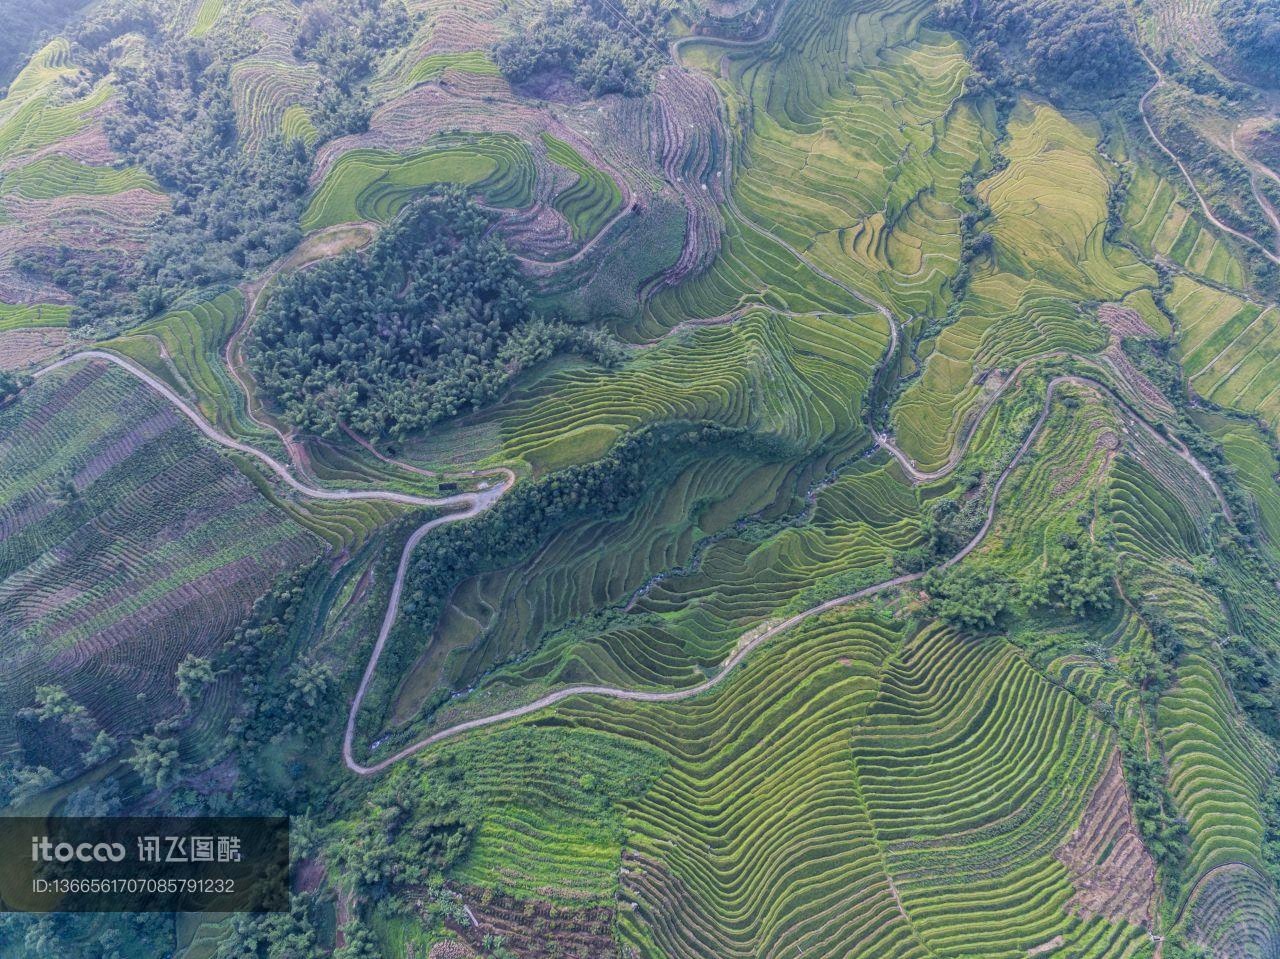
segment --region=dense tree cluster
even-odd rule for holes
[[[1273,781],[1263,796],[1263,820],[1264,824],[1263,853],[1267,871],[1273,882],[1280,884],[1280,782]]]
[[[581,88],[593,96],[617,93],[633,97],[648,92],[663,57],[662,48],[671,7],[663,0],[633,0],[625,4],[626,18],[619,17],[620,4],[589,0],[579,3],[546,4],[538,17],[519,34],[497,45],[494,59],[505,76],[516,84],[541,75],[567,74]]]
[[[30,377],[16,372],[0,370],[0,405],[4,404],[7,400],[14,396],[30,382]]]
[[[97,765],[117,751],[117,741],[100,726],[91,713],[59,684],[35,686],[34,705],[17,710],[14,714],[21,730],[22,749],[19,756],[0,764],[0,804],[21,802],[51,786]]]
[[[609,365],[620,357],[620,347],[600,332],[540,319],[531,312],[530,294],[503,242],[490,231],[490,218],[455,190],[428,198],[378,237],[367,251],[352,252],[293,275],[275,292],[256,324],[247,355],[260,381],[282,406],[286,420],[313,434],[334,434],[343,422],[366,434],[399,437],[492,399],[520,370],[563,349],[573,349]]]
[[[233,918],[230,931],[218,942],[215,959],[297,959],[304,956],[324,955],[324,936],[320,904],[315,895],[304,893],[291,895],[289,912],[262,915],[240,914]]]
[[[961,216],[961,264],[950,284],[957,303],[965,298],[971,276],[972,266],[975,260],[991,256],[995,250],[994,236],[983,227],[991,215],[991,208],[976,190],[976,175],[968,171],[961,178],[960,191],[963,208]],[[993,155],[991,167],[984,172],[984,176],[991,176],[1005,168],[1009,162],[1001,153]]]
[[[153,244],[143,264],[144,278],[157,289],[144,298],[150,311],[158,310],[165,300],[155,292],[183,289],[234,279],[246,271],[260,270],[301,239],[297,221],[310,170],[310,158],[304,143],[273,138],[251,153],[239,148],[227,66],[204,42],[189,40],[160,46],[142,65],[118,64],[115,71],[123,109],[108,118],[107,133],[113,147],[148,170],[167,189],[176,194],[173,209],[157,227]]]
[[[930,597],[930,611],[951,625],[962,629],[981,630],[993,628],[1014,597],[1015,589],[1013,582],[999,570],[979,560],[970,560],[944,571],[932,571],[925,577],[924,586]]]
[[[1274,739],[1280,739],[1280,666],[1274,658],[1241,635],[1230,635],[1222,642],[1222,654],[1233,691],[1242,708],[1260,729]]]
[[[972,58],[978,71],[974,82],[1003,92],[1026,83],[1048,90],[1060,88],[1098,93],[1112,93],[1135,74],[1137,58],[1124,8],[1113,0],[940,0],[935,16],[939,25],[965,35],[973,45]]]
[[[24,250],[14,256],[14,268],[20,273],[52,284],[73,296],[71,322],[73,327],[117,317],[134,315],[139,307],[138,291],[141,272],[136,260],[119,251],[106,249],[80,250],[59,246]]]
[[[132,742],[133,754],[126,759],[126,763],[138,774],[146,788],[161,790],[167,788],[175,783],[181,770],[177,739],[170,737],[160,737],[150,733]]]
[[[310,1],[302,8],[294,53],[300,59],[318,64],[320,77],[316,93],[316,108],[313,118],[322,139],[367,130],[370,111],[368,89],[362,84],[370,75],[381,52],[408,39],[413,29],[409,16],[401,0],[359,0],[353,3]]]
[[[1248,68],[1250,80],[1273,86],[1280,85],[1280,0],[1224,0],[1217,10],[1220,29],[1232,54]]]
[[[159,0],[103,0],[93,4],[65,33],[72,46],[75,61],[83,65],[91,79],[103,77],[110,70],[113,57],[119,52],[119,40],[129,34],[139,34],[154,39],[163,31],[165,20],[164,10],[159,9]]]
[[[361,897],[380,897],[397,888],[423,885],[465,855],[478,825],[478,814],[463,786],[463,768],[456,762],[448,758],[432,760],[414,775],[398,774],[380,784],[367,799],[355,821],[339,825],[336,838],[327,848],[327,858]]]
[[[20,956],[24,959],[135,959],[139,956],[162,956],[172,954],[174,937],[172,916],[159,913],[124,913],[116,915],[111,923],[103,923],[103,914],[64,912],[44,915],[3,911],[0,915],[0,944],[6,955]]]
[[[1095,543],[1090,539],[1063,532],[1048,547],[1043,567],[1030,583],[1023,587],[1023,595],[1032,605],[1051,606],[1079,615],[1111,609],[1114,595],[1113,580],[1116,572],[1113,551]]]
[[[1158,755],[1148,757],[1141,746],[1131,741],[1124,743],[1122,751],[1123,765],[1135,820],[1144,843],[1160,868],[1165,891],[1170,900],[1176,900],[1180,887],[1186,854],[1187,830],[1186,823],[1176,815],[1176,807],[1167,789],[1167,770]]]

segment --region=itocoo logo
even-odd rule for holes
[[[75,844],[64,842],[52,843],[47,836],[33,836],[31,842],[32,862],[57,862],[64,863],[75,861],[83,863],[102,862],[119,862],[125,859],[126,853],[125,845],[118,843],[83,843]]]

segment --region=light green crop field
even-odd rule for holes
[[[1186,277],[1177,277],[1167,302],[1179,325],[1179,344],[1187,374],[1196,392],[1218,404],[1256,413],[1274,428],[1280,426],[1280,389],[1273,373],[1280,343],[1277,327],[1280,323],[1280,309],[1275,305],[1251,303],[1238,296],[1212,288]]]
[[[1136,241],[1143,247],[1173,260],[1190,272],[1214,282],[1239,288],[1244,282],[1244,268],[1229,246],[1217,234],[1206,228],[1175,197],[1175,190],[1168,182],[1143,169],[1128,192],[1125,216]]]
[[[30,199],[47,199],[76,194],[97,196],[121,193],[134,189],[158,191],[158,187],[150,176],[137,167],[100,167],[83,164],[62,155],[56,154],[42,158],[3,175],[0,179],[0,194],[11,193]]]
[[[548,159],[576,176],[576,181],[556,195],[553,205],[571,225],[575,241],[581,242],[595,235],[621,205],[622,198],[620,190],[608,174],[590,165],[571,145],[544,132],[542,138],[547,150]]]
[[[63,327],[67,325],[70,313],[70,307],[59,304],[20,305],[0,303],[0,333],[11,330],[44,327]]]
[[[298,115],[299,109],[305,111],[303,104],[309,101],[318,78],[318,71],[313,64],[302,65],[264,58],[243,60],[236,64],[231,76],[231,85],[238,126],[249,145],[255,145],[270,135],[298,136],[306,140],[308,135],[307,126]]]
[[[496,76],[499,72],[496,65],[486,51],[476,51],[431,54],[424,57],[411,68],[406,79],[410,86],[437,80],[448,71],[471,74],[479,76]]]
[[[931,343],[922,374],[894,408],[894,424],[904,447],[925,469],[943,464],[964,421],[982,394],[978,381],[993,370],[1009,371],[1022,362],[1057,351],[1088,354],[1105,346],[1105,334],[1081,304],[1091,299],[1119,299],[1156,279],[1153,272],[1126,252],[1103,243],[1109,180],[1089,134],[1047,105],[1023,103],[1009,121],[1009,142],[1002,148],[1009,166],[979,186],[993,213],[989,229],[995,241],[996,260],[975,273],[968,296],[953,322]]]
[[[70,63],[70,47],[64,40],[54,40],[42,49],[8,87],[8,94],[0,103],[0,157],[8,162],[73,136],[88,124],[90,113],[107,101],[111,93],[110,85],[99,83],[90,94],[80,98],[66,99],[59,95],[58,87],[61,80],[75,75],[75,67]]]
[[[224,0],[200,0],[196,15],[189,34],[194,37],[202,37],[209,33],[216,21],[223,11]]]
[[[494,206],[518,208],[528,205],[535,173],[529,146],[506,134],[479,134],[441,137],[424,150],[405,155],[383,150],[357,149],[341,155],[316,190],[301,220],[303,229],[310,231],[342,223],[370,220],[386,223],[417,194],[435,185],[461,185],[473,189]]]

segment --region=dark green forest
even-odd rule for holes
[[[271,298],[255,326],[247,355],[256,375],[295,426],[318,435],[333,435],[345,424],[366,435],[400,437],[493,399],[523,368],[568,348],[608,365],[620,359],[620,347],[603,333],[540,317],[533,312],[530,291],[501,239],[491,231],[492,219],[457,190],[427,196],[377,238],[367,251],[353,252],[288,277]]]
[[[1241,61],[1253,82],[1260,80],[1272,86],[1280,85],[1280,0],[1224,0],[1218,11],[1218,17],[1223,36],[1235,57]]]
[[[1082,92],[1113,95],[1135,74],[1140,63],[1133,47],[1127,15],[1121,3],[1109,0],[939,0],[934,17],[938,25],[965,35],[973,45],[972,58],[978,71],[976,83],[1007,92],[1011,87],[1030,86],[1047,91]]]
[[[596,1],[575,6],[546,4],[537,18],[517,35],[497,45],[494,52],[499,68],[513,83],[524,83],[540,77],[567,76],[588,95],[597,96],[616,93],[634,97],[648,92],[664,54],[665,25],[672,8],[662,0],[653,0],[628,6],[625,22],[620,18],[617,7]]]

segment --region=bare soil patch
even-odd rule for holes
[[[1155,890],[1155,863],[1141,841],[1136,828],[1119,755],[1116,751],[1089,801],[1079,827],[1054,854],[1067,869],[1076,892],[1068,903],[1069,909],[1087,920],[1099,915],[1114,921],[1121,920],[1149,928],[1152,921]]]
[[[1103,303],[1098,308],[1098,317],[1103,326],[1116,337],[1153,337],[1155,333],[1136,310],[1114,303]]]
[[[12,370],[21,369],[44,360],[57,354],[67,342],[67,330],[60,328],[38,328],[36,329],[23,329],[0,332],[0,370]]]
[[[612,934],[614,910],[607,906],[577,907],[536,900],[520,900],[504,894],[491,894],[487,889],[463,888],[464,900],[476,919],[476,924],[463,926],[450,923],[450,928],[474,949],[482,949],[485,935],[502,936],[505,948],[521,959],[549,959],[553,956],[589,956],[593,959],[617,959],[618,953]]]

